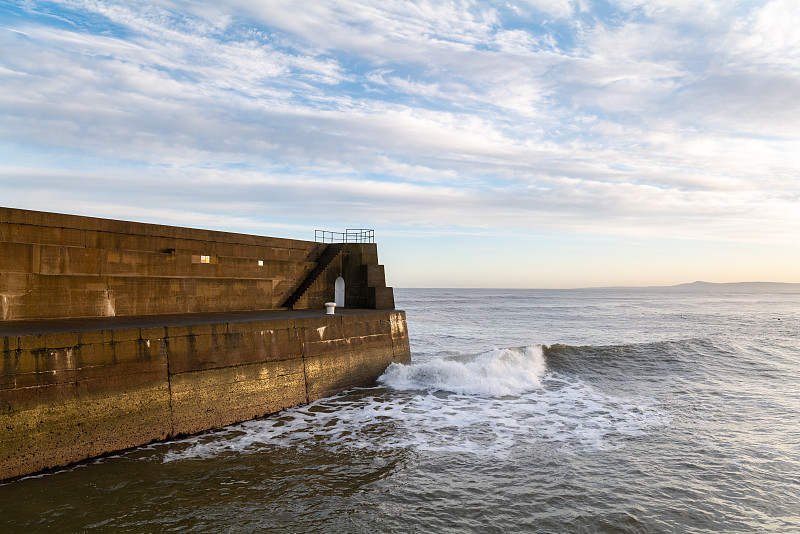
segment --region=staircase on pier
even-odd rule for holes
[[[311,271],[300,284],[280,306],[281,307],[291,309],[325,270],[330,264],[341,252],[344,246],[342,243],[329,244],[316,260],[317,265]]]

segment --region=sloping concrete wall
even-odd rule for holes
[[[401,311],[371,312],[173,326],[148,327],[46,334],[0,336],[0,479],[18,476],[138,445],[247,420],[331,395],[348,388],[372,384],[391,362],[409,362],[410,355],[405,313]]]
[[[285,298],[287,292],[315,266],[314,260],[325,245],[312,242],[49,213],[0,207],[0,320],[76,317],[92,317],[273,309]]]

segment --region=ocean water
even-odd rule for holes
[[[50,473],[0,484],[0,532],[615,532],[800,532],[800,293],[717,289],[706,291],[642,289],[551,290],[395,290],[398,307],[407,311],[413,362],[409,365],[391,365],[375,387],[361,388],[271,416],[171,442],[150,445]]]

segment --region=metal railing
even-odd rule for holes
[[[322,230],[315,230],[315,241],[323,243],[374,243],[374,230],[370,229],[347,229],[343,232],[337,232]]]

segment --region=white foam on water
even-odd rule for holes
[[[470,361],[461,361],[453,359],[434,359],[429,361],[407,365],[392,363],[378,381],[396,390],[406,391],[411,390],[445,391],[471,395],[483,395],[495,397],[521,394],[541,387],[541,378],[546,369],[545,362],[541,346],[530,346],[517,349],[497,349],[480,355]]]
[[[162,461],[200,459],[230,453],[242,454],[274,447],[325,447],[335,451],[406,449],[508,457],[518,447],[539,442],[553,444],[568,453],[622,447],[626,440],[668,423],[670,418],[656,407],[651,399],[618,398],[595,389],[578,378],[547,372],[540,346],[520,349],[498,349],[467,360],[437,359],[409,365],[392,365],[379,381],[391,388],[366,388],[284,411],[274,416],[231,426],[219,431],[189,438],[171,445]]]

